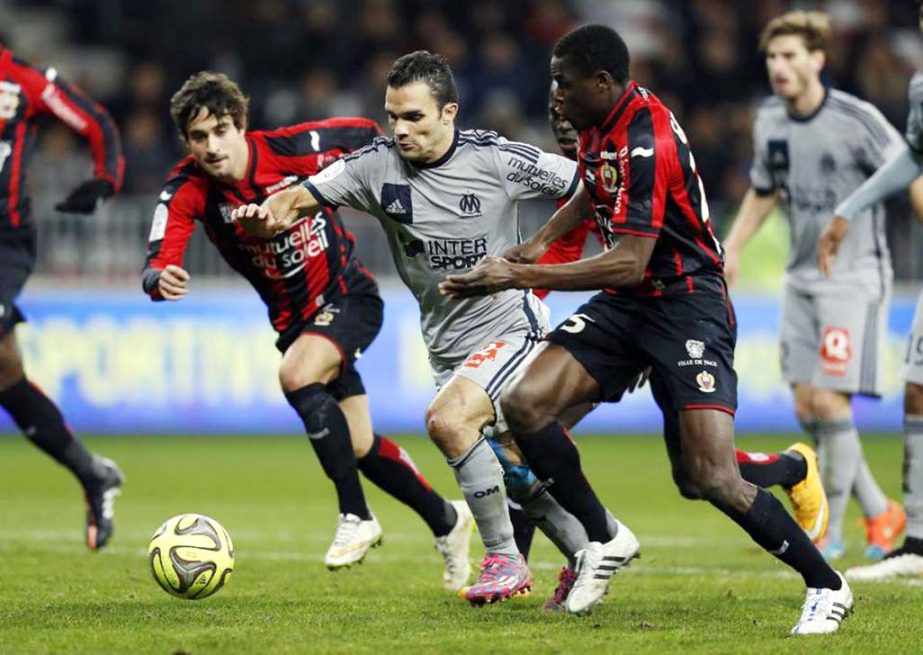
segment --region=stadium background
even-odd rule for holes
[[[456,71],[461,97],[460,126],[495,129],[510,137],[554,149],[545,119],[548,51],[559,36],[583,21],[613,24],[625,35],[633,55],[632,76],[667,101],[690,136],[719,234],[723,233],[747,187],[753,107],[768,93],[763,64],[756,50],[757,33],[769,18],[794,6],[828,9],[837,34],[827,74],[828,83],[874,102],[900,130],[905,124],[907,79],[923,62],[913,1],[864,0],[797,3],[768,0],[746,4],[714,0],[522,0],[475,2],[264,0],[260,2],[97,0],[0,2],[0,24],[15,52],[34,63],[54,66],[111,110],[122,131],[128,170],[124,192],[91,217],[57,215],[51,206],[90,174],[88,153],[64,125],[45,125],[29,174],[33,205],[39,228],[40,262],[20,304],[32,321],[20,332],[31,376],[59,401],[72,426],[85,432],[298,432],[301,426],[286,406],[276,384],[277,355],[263,309],[254,294],[226,268],[200,233],[189,248],[186,263],[193,276],[193,293],[180,303],[154,305],[141,293],[139,274],[156,193],[181,150],[168,116],[169,97],[188,75],[205,67],[229,73],[252,98],[251,128],[258,129],[333,115],[365,115],[385,123],[381,110],[385,75],[394,57],[420,47],[445,53]],[[421,432],[423,409],[433,391],[411,296],[398,284],[381,229],[370,218],[351,213],[346,220],[358,238],[360,256],[379,277],[387,302],[385,330],[361,362],[377,426],[384,431]],[[738,369],[741,379],[739,424],[743,430],[782,431],[796,428],[776,357],[777,296],[787,239],[784,221],[776,216],[746,251],[743,282],[733,293],[740,319]],[[904,198],[890,204],[889,234],[898,284],[892,315],[887,371],[888,393],[883,403],[860,403],[859,425],[895,431],[901,422],[899,363],[923,267],[922,239]],[[646,391],[591,416],[583,428],[593,432],[656,431],[660,420]],[[550,298],[555,318],[563,318],[580,299],[559,293]],[[526,209],[525,231],[549,214],[550,207],[537,202]],[[0,431],[14,431],[3,415]]]

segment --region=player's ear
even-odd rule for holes
[[[455,120],[458,112],[458,103],[450,102],[443,106],[441,114],[441,120],[447,125]]]
[[[826,55],[824,51],[820,50],[813,50],[810,54],[814,67],[815,71],[819,74],[824,68],[826,64]]]

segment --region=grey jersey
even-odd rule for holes
[[[773,96],[759,107],[754,126],[754,159],[750,174],[752,187],[760,194],[779,190],[790,228],[790,252],[787,267],[787,282],[807,291],[817,285],[850,287],[857,284],[877,289],[890,282],[892,276],[889,250],[885,238],[883,205],[876,204],[858,215],[842,245],[830,280],[823,279],[816,264],[817,241],[838,204],[902,147],[900,135],[874,106],[851,95],[835,90],[828,90],[822,106],[813,114],[805,117],[790,116],[782,100]]]
[[[917,71],[911,79],[909,87],[909,110],[905,135],[908,144],[918,155],[923,153],[923,71]]]
[[[457,129],[452,147],[439,161],[426,165],[414,165],[401,158],[393,138],[377,138],[372,144],[344,158],[305,182],[305,186],[324,204],[349,206],[377,216],[386,232],[399,274],[419,302],[424,340],[434,361],[455,366],[489,340],[510,332],[543,329],[547,320],[545,306],[529,291],[509,290],[482,298],[451,300],[440,295],[436,286],[447,274],[471,269],[484,255],[500,255],[519,242],[518,200],[534,198],[563,198],[572,192],[578,181],[576,164],[562,156],[543,152],[530,145],[509,141],[493,132]]]

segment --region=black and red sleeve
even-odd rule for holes
[[[195,178],[177,176],[170,179],[164,186],[154,212],[148,245],[146,260],[142,275],[142,289],[154,300],[164,300],[160,294],[158,284],[161,271],[169,265],[181,266],[186,246],[195,229],[195,221],[204,211],[205,191],[201,182]]]
[[[121,188],[124,178],[125,163],[118,129],[108,112],[99,104],[89,98],[77,87],[60,79],[55,69],[50,68],[43,72],[27,66],[29,72],[26,76],[29,88],[34,98],[37,112],[54,117],[85,138],[90,146],[94,163],[94,178],[110,182],[116,192]]]
[[[627,178],[623,185],[626,190],[625,200],[627,208],[623,222],[613,222],[611,228],[613,232],[657,239],[663,226],[671,166],[671,157],[675,158],[668,117],[662,112],[653,112],[647,107],[638,110],[627,127],[627,162],[622,166]]]
[[[280,129],[266,135],[266,143],[276,154],[288,157],[301,157],[310,156],[315,157],[320,154],[339,156],[351,152],[367,145],[375,138],[382,135],[382,131],[375,121],[364,118],[332,118],[327,120],[308,122]]]

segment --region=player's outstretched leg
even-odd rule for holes
[[[756,486],[767,488],[778,485],[785,490],[790,500],[796,519],[814,543],[819,542],[825,534],[829,513],[826,495],[820,478],[817,455],[811,447],[803,443],[795,443],[781,453],[767,453],[749,452],[737,449],[735,453],[742,478]]]
[[[436,492],[416,466],[408,453],[400,446],[386,437],[375,434],[370,450],[358,459],[359,470],[378,487],[415,511],[433,532],[437,549],[445,560],[443,584],[449,591],[458,591],[467,583],[471,570],[469,555],[470,538],[474,523],[471,513],[464,501],[447,501]]]
[[[111,538],[114,530],[114,500],[120,493],[124,478],[118,468],[111,460],[93,455],[68,429],[57,406],[38,388],[23,376],[0,389],[0,406],[4,407],[17,425],[30,441],[73,473],[83,487],[87,509],[86,532],[86,544],[92,550],[97,550],[105,546]],[[8,335],[4,340],[6,347],[13,347],[12,336]]]
[[[323,383],[316,382],[285,393],[286,398],[302,420],[309,440],[327,477],[333,482],[338,497],[339,513],[338,524],[333,541],[325,557],[325,564],[332,570],[361,562],[370,548],[379,545],[381,541],[381,527],[367,505],[358,475],[358,469],[346,417]]]
[[[800,619],[792,630],[792,634],[816,634],[834,632],[852,608],[853,598],[847,582],[825,561],[806,534],[771,493],[742,480],[733,453],[733,417],[728,413],[714,409],[684,411],[680,413],[680,443],[669,445],[674,477],[683,496],[692,499],[705,499],[742,527],[757,544],[801,574],[807,589]]]

